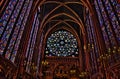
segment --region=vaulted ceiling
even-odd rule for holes
[[[80,37],[81,33],[81,27],[84,27],[81,25],[84,25],[84,8],[86,7],[83,7],[82,2],[78,0],[47,0],[39,7],[41,8],[40,12],[40,16],[41,28],[42,26],[45,33],[49,31],[50,28],[52,30],[49,32],[52,32],[59,29],[66,29],[72,32],[76,33],[76,35]]]

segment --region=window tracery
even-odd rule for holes
[[[70,56],[70,55],[74,57],[76,55],[78,55],[78,47],[76,38],[73,36],[75,35],[73,35],[69,32],[64,30],[60,30],[58,31],[57,31],[53,33],[48,37],[47,42],[45,54],[48,56]]]

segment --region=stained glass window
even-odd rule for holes
[[[12,52],[12,50],[14,47],[15,41],[16,41],[19,30],[21,27],[21,23],[23,19],[25,12],[27,8],[28,3],[27,0],[22,11],[22,14],[20,16],[20,18],[19,18],[15,28],[14,32],[10,41],[10,43],[7,49],[7,51],[5,57],[9,59]],[[13,58],[13,57],[12,56],[12,58]]]
[[[78,55],[78,46],[76,38],[75,39],[74,35],[67,31],[63,30],[58,30],[60,31],[57,31],[53,33],[48,37],[47,42],[45,54],[48,56],[72,56],[75,57],[73,56]]]
[[[33,55],[35,44],[37,34],[39,25],[39,21],[38,14],[36,13],[32,27],[32,28],[29,41],[26,54],[27,62],[26,71],[29,72],[30,72],[30,63],[31,65]]]
[[[11,33],[14,28],[14,25],[18,16],[18,15],[23,4],[24,0],[22,0],[18,1],[18,2],[17,6],[16,6],[14,11],[10,19],[10,21],[9,21],[4,33],[1,39],[0,44],[0,49],[2,52],[0,54],[3,54],[5,48],[10,37]]]
[[[22,34],[24,30],[25,25],[32,5],[32,2],[34,2],[32,0],[31,1],[26,0],[25,4],[24,5],[23,9],[22,9],[21,15],[18,21],[18,23],[15,25],[18,26],[18,27],[15,28],[15,31],[14,30],[13,37],[12,38],[14,38],[13,40],[16,39],[16,41],[13,44],[12,43],[10,43],[8,48],[11,46],[11,48],[10,49],[12,48],[12,46],[11,45],[14,45],[14,47],[13,47],[13,51],[11,52],[11,56],[10,59],[11,61],[14,62],[17,52],[19,46],[20,40],[22,36]],[[19,27],[19,24],[20,24],[20,27]],[[16,48],[15,46],[17,46]],[[12,39],[11,39],[12,42]],[[19,39],[19,42],[18,39]],[[24,18],[26,18],[24,19]],[[18,29],[18,28],[20,28]],[[17,37],[15,38],[15,37]],[[20,24],[21,23],[21,24]],[[18,24],[18,25],[17,24]],[[9,49],[8,49],[9,50]],[[7,53],[7,52],[6,53]]]
[[[110,17],[113,28],[117,38],[118,42],[120,41],[120,29],[119,25],[120,17],[119,18],[120,15],[116,15],[116,12],[115,12],[113,7],[112,6],[114,5],[110,4],[109,0],[103,0],[104,3],[107,11],[108,11],[108,17]],[[117,1],[114,1],[116,0],[112,1],[113,3]],[[117,10],[118,11],[119,10],[120,11],[120,9]],[[118,7],[120,8],[120,6]],[[117,18],[118,16],[118,20]],[[117,7],[117,4],[116,5]],[[120,12],[119,12],[119,13],[120,13]]]
[[[11,0],[8,5],[8,6],[5,11],[4,13],[0,19],[0,39],[1,37],[2,34],[5,29],[5,27],[11,15],[14,10],[16,3],[17,5],[17,0]]]
[[[114,35],[115,32],[117,34],[115,34],[118,40],[117,41],[119,42],[120,35],[118,34],[120,34],[119,31],[119,26],[118,22],[117,17],[116,17],[112,7],[110,4],[111,3],[107,0],[108,1],[102,1],[104,2],[97,0],[100,2],[95,1],[95,6],[96,4],[95,8],[96,6],[97,13],[101,14],[97,16],[100,16],[99,19],[99,21],[103,20],[104,23],[106,23],[101,25],[102,27],[102,29],[105,33],[106,31],[106,35],[107,34],[104,38],[108,37],[109,41],[107,41],[106,40],[105,38],[105,43],[106,41],[107,43],[106,42],[106,46],[108,46],[107,42],[108,43],[111,44],[112,47],[116,45],[116,39]],[[106,48],[110,48],[111,47],[106,47]],[[103,19],[100,19],[100,18],[101,17]],[[114,30],[112,30],[113,27]],[[100,8],[97,8],[98,7]]]
[[[24,17],[24,19],[23,19],[20,31],[18,35],[19,36],[16,41],[13,52],[17,52],[17,51],[19,47],[20,41],[24,30],[25,26],[29,13],[30,12],[33,1],[31,0],[29,3],[29,5]]]
[[[97,65],[97,61],[96,60],[98,59],[95,59],[99,57],[99,55],[98,48],[99,50],[96,40],[95,36],[96,38],[95,31],[95,30],[93,26],[93,21],[92,23],[91,17],[89,11],[86,11],[86,21],[85,25],[86,23],[86,28],[88,39],[88,49],[90,53],[89,52],[90,56],[90,64],[92,68],[92,72],[91,70],[92,74],[96,73],[98,69],[96,65]]]
[[[100,9],[97,3],[97,1],[94,1],[96,10],[98,15],[98,18],[100,23],[101,29],[103,33],[104,41],[105,39],[106,48],[110,48],[110,44],[109,39],[107,34],[106,29],[103,23],[104,23],[104,22],[101,12],[100,14]]]
[[[20,42],[22,35],[22,34],[24,30],[25,25],[30,11],[33,1],[31,0],[11,0],[9,4],[12,4],[9,6],[8,4],[9,9],[12,11],[10,15],[8,16],[12,16],[8,18],[11,20],[4,19],[4,17],[1,18],[1,20],[6,20],[8,24],[6,24],[6,28],[2,29],[3,34],[1,38],[0,45],[0,54],[4,54],[6,58],[12,61],[13,62],[14,62],[17,52],[17,51],[19,47]],[[14,7],[13,5],[14,3]],[[0,28],[1,30],[1,26]],[[5,49],[6,47],[6,51]],[[7,8],[6,9],[7,11]]]
[[[113,7],[113,8],[117,14],[117,15],[120,21],[120,2],[119,4],[117,0],[109,0],[111,3]]]
[[[87,15],[86,26],[86,28],[88,36],[88,45],[89,51],[91,49],[91,45],[93,42],[91,34],[91,32],[89,20],[88,17],[89,19],[89,15]],[[93,71],[94,69],[95,71],[94,62],[94,56],[93,51],[90,51],[90,63]]]
[[[118,54],[114,54],[114,50],[116,49],[113,49],[120,45],[120,26],[119,28],[120,24],[120,16],[119,18],[120,14],[119,16],[120,10],[120,4],[118,4],[116,0],[101,0],[103,1],[99,0],[95,0],[94,2],[96,10],[100,24],[102,32],[102,36],[103,35],[106,46],[107,52],[106,50],[105,54],[113,54],[112,57],[112,59],[109,59],[109,62],[113,61],[114,62],[113,60],[117,59],[115,58],[119,58],[119,55]],[[108,63],[111,64],[113,63]],[[115,59],[113,59],[114,57]]]

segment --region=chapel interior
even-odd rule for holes
[[[120,0],[0,0],[0,79],[120,79]]]

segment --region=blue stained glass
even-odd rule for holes
[[[26,56],[27,57],[29,53],[30,44],[32,39],[32,34],[34,30],[36,19],[37,17],[37,13],[36,13],[33,24],[32,31],[31,32],[29,41],[27,49]]]
[[[8,5],[8,6],[5,11],[1,18],[0,19],[0,38],[1,36],[1,35],[8,21],[8,19],[9,19],[11,14],[14,9],[14,7],[17,2],[17,0],[11,0]]]
[[[112,5],[113,3],[114,9],[117,13],[117,15],[119,19],[120,22],[120,4],[116,1],[118,0],[111,0]]]
[[[93,49],[94,47],[93,52],[95,52],[95,55],[98,57],[99,56],[98,47],[96,43],[96,39],[95,36],[96,38],[95,33],[92,21],[90,15],[89,17],[90,23],[92,32],[91,32],[93,36],[92,35],[93,41],[93,47],[92,45]]]
[[[93,74],[98,71],[98,67],[95,65],[99,64],[97,62],[97,58],[99,57],[99,51],[98,53],[99,47],[97,44],[97,39],[94,37],[96,37],[95,33],[96,35],[95,31],[91,17],[89,12],[86,11],[86,24],[85,22],[86,26],[88,41],[88,47],[90,54],[90,60],[91,64],[90,62],[93,72],[92,70],[92,74]],[[96,0],[95,1],[95,8],[96,8],[98,15],[99,13],[98,19],[100,20],[99,23],[100,21],[100,26],[101,28],[105,28],[103,24],[103,20],[101,16],[101,13],[99,11],[99,6],[97,6]],[[102,30],[105,31],[105,29]],[[107,36],[106,33],[105,36]],[[109,41],[106,42],[109,43]],[[96,60],[96,61],[92,61],[95,60]],[[108,41],[108,38],[107,39]]]
[[[29,3],[30,2],[26,1],[22,10],[19,18],[16,25],[14,32],[12,36],[12,38],[6,52],[6,55],[9,53],[12,55],[14,55],[15,58],[15,55],[14,54],[16,54],[11,51],[13,50],[9,51],[9,49],[13,49],[15,42],[17,38],[18,32],[19,34],[19,29],[21,29],[21,23],[25,14],[25,13],[27,9],[27,7]],[[7,59],[8,59],[11,58],[6,56]],[[10,57],[13,59],[14,59],[13,56]]]
[[[104,20],[106,28],[108,35],[108,36],[111,42],[111,43],[113,47],[116,43],[115,44],[115,39],[113,35],[112,29],[111,28],[109,20],[108,22],[109,19],[105,11],[105,7],[104,9],[103,5],[101,1],[99,2],[98,3],[102,12],[101,13],[103,17],[103,22]],[[101,10],[96,10],[99,12]],[[95,4],[97,5],[96,2]],[[98,0],[98,1],[99,1],[100,0]],[[107,2],[107,1],[106,0],[106,2]],[[108,9],[109,9],[109,8],[108,7]],[[103,33],[103,35],[104,35],[104,34]]]
[[[13,26],[17,18],[15,17],[17,17],[22,6],[22,4],[24,1],[25,0],[20,0],[15,8],[14,13],[13,11],[12,18],[11,16],[9,23],[8,21],[8,25],[5,31],[1,40],[5,40],[3,41],[5,42],[1,41],[0,44],[4,45],[2,44],[5,44],[6,45],[8,41],[8,39],[10,36],[11,32],[13,28]],[[5,45],[2,49],[0,46],[0,50],[4,51],[4,50],[6,46]],[[1,55],[3,52],[0,53]],[[6,38],[6,36],[7,36],[7,37]]]
[[[60,30],[58,31],[57,31],[51,34],[48,38],[46,48],[47,50],[45,52],[46,56],[51,56],[49,55],[56,56],[70,56],[71,54],[71,56],[75,54],[75,52],[78,52],[77,48],[78,49],[76,38],[69,32],[64,30]]]
[[[26,58],[28,58],[28,62],[26,63],[31,63],[34,50],[36,38],[38,30],[39,24],[38,14],[36,13],[34,20],[34,23],[33,24],[31,33],[29,41],[27,50],[26,54]],[[29,65],[26,66],[26,71],[29,72],[30,70]]]
[[[103,0],[103,4],[101,0],[98,0],[98,2],[94,1],[96,9],[98,16],[101,16],[102,18],[102,19],[99,17],[98,17],[100,22],[100,20],[104,21],[105,25],[102,25],[101,23],[102,28],[101,28],[105,42],[107,50],[110,51],[108,50],[112,48],[110,47],[113,47],[117,45],[115,38],[116,39],[115,37],[117,37],[118,40],[116,40],[120,43],[119,39],[120,37],[120,30],[118,18],[120,19],[119,15],[120,11],[120,5],[119,7],[120,4],[117,3],[116,0]],[[109,64],[113,63],[112,62],[111,60],[112,60],[110,57]],[[113,58],[115,58],[119,57],[118,54],[117,56],[113,56]],[[115,34],[117,36],[114,36]],[[106,12],[105,10],[106,8]],[[114,35],[113,34],[114,32]]]
[[[108,12],[109,16],[111,20],[112,25],[114,29],[115,34],[116,32],[116,37],[119,38],[120,38],[120,29],[117,18],[116,19],[115,12],[114,12],[112,7],[109,1],[108,3],[108,0],[106,1],[104,0],[105,5]],[[118,41],[119,43],[119,40]]]
[[[87,29],[87,34],[88,34],[88,42],[89,42],[89,47],[91,47],[92,42],[93,43],[93,36],[92,35],[91,27],[90,27],[92,23],[90,25],[90,19],[89,19],[89,15],[88,14],[86,18],[87,18],[87,21],[86,21],[86,29]],[[91,59],[92,70],[95,70],[95,66],[94,66],[95,62],[93,60],[96,60],[94,59],[94,54],[95,54],[93,50],[92,51],[90,51],[90,59]],[[93,53],[94,53],[94,54]]]
[[[16,42],[13,50],[14,54],[10,57],[13,59],[9,59],[13,62],[14,62],[15,58],[16,55],[18,50],[21,38],[25,27],[25,23],[26,24],[29,13],[30,12],[33,1],[34,0],[31,0],[29,3],[29,5],[26,12],[25,13],[24,20],[23,18],[22,24],[20,30],[18,34],[18,39],[17,37]],[[24,8],[25,10],[25,7]]]

